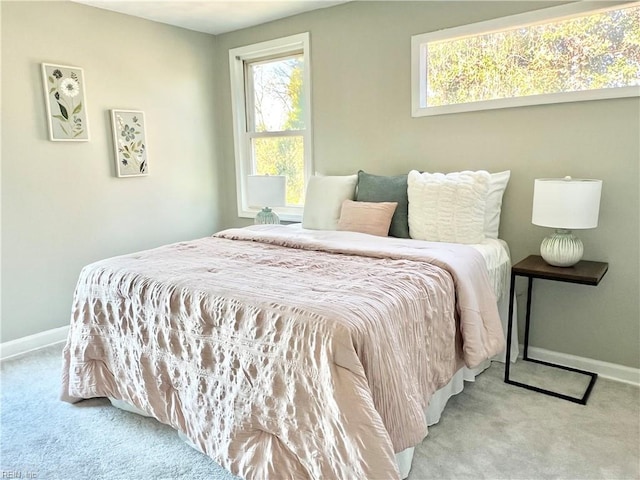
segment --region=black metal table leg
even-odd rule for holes
[[[533,278],[529,276],[528,283],[527,295],[526,314],[525,333],[524,340],[524,344],[523,359],[528,360],[529,333],[530,329],[530,316],[532,297],[532,292]]]
[[[511,350],[511,342],[513,330],[513,324],[512,326],[513,318],[514,303],[515,287],[515,274],[511,273],[511,278],[509,302],[508,314],[507,327],[506,352],[505,361],[505,382],[509,383],[509,379]]]
[[[510,363],[511,341],[513,330],[513,320],[515,281],[516,273],[512,271],[511,279],[508,320],[506,356],[505,361],[505,375],[504,379],[505,383],[579,404],[586,405],[588,399],[597,379],[598,375],[595,373],[531,358],[528,354],[532,293],[533,277],[528,277],[527,299],[526,310],[526,323],[525,327],[523,360],[551,367],[589,376],[590,380],[589,384],[583,396],[579,398],[570,396],[546,389],[516,381],[510,379]]]

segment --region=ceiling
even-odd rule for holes
[[[319,0],[283,0],[279,1],[261,0],[248,1],[242,0],[209,0],[205,1],[189,0],[176,1],[154,0],[71,0],[78,3],[109,10],[154,21],[177,26],[192,30],[216,35],[264,23],[304,12],[332,6],[347,2],[343,1]]]

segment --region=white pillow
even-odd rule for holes
[[[438,173],[423,173],[413,170],[408,174],[409,228],[411,238],[430,241],[470,244],[480,243],[484,240],[485,210],[491,177],[487,171],[472,172],[466,171],[446,174]]]
[[[353,200],[355,197],[355,191],[358,177],[356,174],[347,176],[314,176],[310,178],[307,186],[304,207],[302,225],[303,228],[318,230],[337,230],[338,222],[340,218],[342,204],[346,200]]]
[[[500,221],[501,208],[503,195],[510,178],[510,170],[491,174],[491,179],[486,203],[485,218],[484,233],[487,238],[498,238]]]

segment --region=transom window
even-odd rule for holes
[[[254,217],[257,210],[247,202],[247,175],[286,175],[286,207],[276,208],[282,220],[300,220],[303,206],[306,181],[311,174],[310,84],[308,43],[310,36],[306,33],[230,50],[230,59],[238,197],[238,214],[242,217]]]
[[[413,116],[418,116],[527,105],[634,96],[640,95],[640,2],[621,4],[595,10],[592,2],[580,2],[412,37],[412,92]]]

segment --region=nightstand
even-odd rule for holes
[[[532,290],[533,278],[555,281],[597,286],[608,270],[608,263],[588,261],[581,261],[571,267],[556,267],[548,265],[539,255],[532,255],[512,266],[509,308],[506,359],[510,359],[513,315],[513,308],[516,276],[528,277],[528,281],[525,334],[523,360],[590,376],[590,382],[582,398],[573,397],[549,390],[511,380],[509,376],[510,372],[510,361],[505,362],[505,376],[504,380],[506,383],[580,404],[585,405],[596,381],[598,374],[590,372],[539,360],[529,358],[528,351]]]

